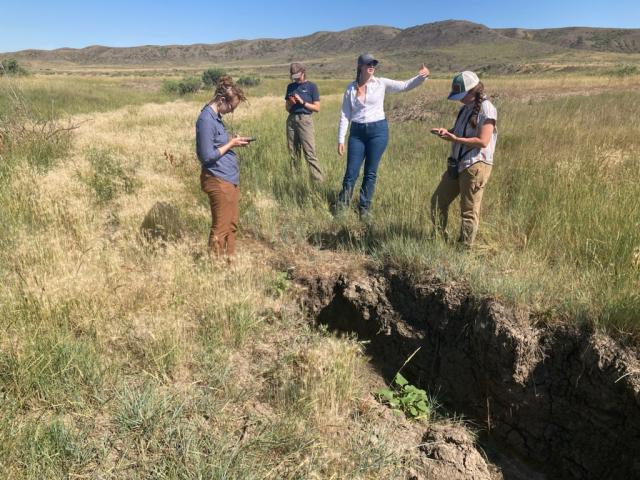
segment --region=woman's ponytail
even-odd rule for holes
[[[474,93],[474,103],[473,112],[470,121],[471,126],[476,129],[478,121],[478,117],[481,107],[482,103],[486,98],[484,90],[484,86],[482,82],[480,82],[472,89],[471,89],[470,93]]]

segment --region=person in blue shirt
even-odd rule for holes
[[[196,147],[197,155],[202,167],[200,179],[202,189],[208,196],[211,209],[212,221],[208,244],[210,255],[232,257],[235,252],[236,235],[239,217],[239,201],[240,197],[238,157],[233,149],[237,147],[243,147],[249,144],[249,138],[237,136],[230,138],[222,120],[222,116],[233,112],[246,98],[241,88],[237,86],[229,76],[223,76],[217,82],[212,100],[204,106],[196,122]]]
[[[314,182],[321,183],[324,178],[322,170],[317,158],[315,147],[315,135],[312,114],[320,111],[320,96],[316,84],[306,79],[306,67],[300,63],[292,63],[289,68],[292,81],[287,87],[285,97],[285,107],[289,115],[286,123],[287,143],[293,169],[299,171],[301,160],[301,150],[309,167],[310,176]]]

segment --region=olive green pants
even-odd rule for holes
[[[323,173],[317,158],[315,148],[315,133],[312,115],[308,114],[289,114],[286,124],[287,142],[289,152],[292,166],[295,170],[299,170],[301,162],[301,154],[302,152],[308,165],[311,178],[316,182],[322,182],[324,178]]]
[[[446,231],[449,205],[460,195],[461,215],[461,228],[458,241],[468,247],[473,245],[478,229],[480,214],[480,209],[484,190],[491,173],[491,166],[482,162],[477,162],[461,172],[458,179],[454,179],[445,171],[431,199],[431,218],[436,232],[447,238]]]

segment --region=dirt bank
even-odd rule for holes
[[[527,313],[508,308],[493,300],[476,298],[464,284],[441,284],[435,277],[416,283],[399,271],[387,270],[364,273],[352,271],[347,274],[336,272],[301,276],[297,279],[306,289],[307,307],[317,320],[339,330],[352,332],[371,340],[369,353],[382,373],[390,377],[419,346],[420,350],[403,372],[415,383],[434,391],[450,410],[463,414],[483,427],[491,439],[546,471],[550,478],[588,479],[640,478],[640,363],[637,352],[623,347],[604,335],[570,326],[536,326]]]

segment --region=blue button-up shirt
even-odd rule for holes
[[[237,155],[231,150],[221,156],[219,148],[229,142],[229,137],[222,121],[221,116],[212,109],[210,105],[206,105],[202,110],[196,122],[196,144],[197,156],[201,163],[203,169],[205,169],[215,176],[231,183],[235,185],[239,185],[239,167]]]

